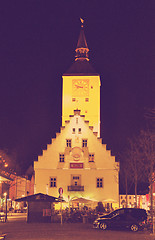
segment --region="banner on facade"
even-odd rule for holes
[[[70,163],[70,168],[83,168],[83,163]]]

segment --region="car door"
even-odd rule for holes
[[[113,217],[111,220],[111,224],[110,224],[112,228],[116,229],[114,228],[124,229],[126,226],[126,217],[123,213],[122,215],[118,215]]]

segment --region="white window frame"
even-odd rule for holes
[[[86,139],[82,139],[82,147],[87,147],[88,144],[88,140]]]
[[[94,162],[95,154],[93,153],[89,153],[89,162]]]
[[[65,157],[64,153],[59,153],[59,162],[65,162]]]
[[[72,145],[72,139],[66,139],[66,145],[67,147],[71,147]]]
[[[78,128],[78,134],[81,134],[82,130],[81,128]]]
[[[97,178],[96,179],[96,188],[103,188],[103,178],[99,177]]]
[[[57,186],[57,178],[55,177],[50,177],[50,188],[56,188]]]

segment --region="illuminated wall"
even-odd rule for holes
[[[94,70],[89,62],[89,58],[88,54],[89,50],[84,33],[83,21],[76,49],[75,50],[75,61],[63,76],[62,105],[62,125],[60,133],[56,133],[56,138],[52,140],[51,144],[47,144],[47,149],[43,151],[42,155],[38,157],[38,161],[34,162],[35,180],[35,193],[42,193],[51,195],[55,197],[59,196],[58,190],[61,186],[64,189],[63,196],[65,200],[72,199],[76,197],[81,197],[88,198],[97,202],[100,201],[108,203],[114,202],[118,208],[119,204],[119,164],[115,161],[115,157],[111,155],[110,151],[106,149],[106,145],[102,143],[100,136],[100,75]]]
[[[118,203],[119,201],[119,189],[118,172],[119,168],[118,163],[115,162],[115,157],[111,155],[110,151],[106,149],[106,145],[102,143],[102,139],[98,138],[94,132],[93,133],[93,128],[89,126],[89,122],[85,121],[85,118],[77,114],[71,117],[69,122],[66,123],[64,128],[62,127],[60,133],[57,133],[56,138],[52,140],[52,144],[47,145],[47,150],[44,150],[42,156],[38,156],[38,161],[34,163],[35,175],[36,193],[42,193],[49,194],[53,196],[58,197],[58,190],[61,186],[64,190],[64,194],[63,195],[65,199],[76,197],[83,197],[92,199],[98,201],[103,201],[107,199],[112,199]],[[51,188],[50,183],[50,179],[55,177],[56,181],[56,186]],[[103,179],[103,187],[97,187],[97,179]],[[60,163],[60,154],[64,154],[64,161]],[[71,146],[67,147],[66,139],[71,140]],[[74,180],[73,181],[73,176],[78,176],[79,178],[76,184]],[[83,148],[83,140],[87,140],[87,146]],[[80,188],[76,191],[72,191],[76,185]],[[90,161],[90,154],[94,155],[93,161]]]
[[[69,119],[69,115],[73,114],[75,109],[77,109],[81,110],[81,115],[85,115],[85,119],[89,121],[90,126],[94,126],[94,131],[98,133],[98,137],[100,137],[100,77],[98,76],[65,76],[64,74],[63,79],[63,87],[62,108],[62,126],[65,126],[65,121]]]

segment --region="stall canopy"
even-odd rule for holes
[[[50,202],[60,202],[60,199],[46,194],[40,193],[32,195],[31,195],[24,197],[16,199],[15,201],[19,202],[23,201],[30,202],[35,202],[39,201]]]
[[[25,201],[23,202],[27,202],[27,221],[28,223],[35,222],[51,222],[52,211],[53,207],[53,203],[57,203],[63,200],[60,199],[49,195],[48,195],[41,193],[37,193],[39,194],[29,195],[29,196],[16,199],[15,201],[20,202]]]

